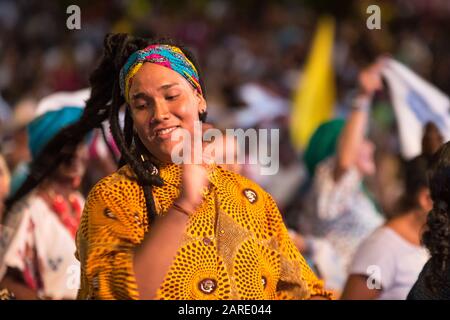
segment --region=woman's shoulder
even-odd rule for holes
[[[18,232],[24,232],[19,230],[25,230],[27,225],[31,222],[35,227],[44,224],[52,214],[45,203],[43,199],[37,196],[35,192],[32,192],[13,205],[13,206],[6,216],[0,227],[0,252],[2,251],[2,247],[7,248]]]
[[[15,221],[22,218],[25,215],[33,213],[39,213],[47,210],[44,200],[35,193],[37,192],[32,192],[14,204],[8,213],[5,223],[5,225],[9,225],[14,224]]]
[[[83,214],[81,221],[82,226],[88,225],[92,228],[109,228],[109,231],[107,231],[128,239],[130,230],[136,230],[140,236],[143,231],[143,222],[145,219],[145,204],[143,192],[140,186],[129,168],[126,166],[100,180],[90,191],[85,204]],[[85,238],[88,236],[83,234]]]
[[[391,233],[389,229],[385,226],[381,226],[377,228],[360,243],[354,255],[353,261],[353,265],[368,262],[372,264],[378,264],[382,263],[392,265],[401,251],[397,243],[395,243],[396,239]]]
[[[128,166],[123,166],[115,172],[99,180],[90,191],[87,198],[85,209],[93,206],[97,206],[100,202],[105,207],[134,207],[138,208],[141,207],[141,201],[143,196],[143,192],[133,172]]]
[[[124,191],[128,188],[140,188],[135,175],[129,166],[125,165],[113,173],[99,180],[94,186],[89,193],[90,195],[94,193],[101,193],[117,191]]]
[[[387,251],[391,251],[397,247],[397,243],[398,239],[394,233],[390,228],[385,225],[383,225],[377,228],[362,241],[359,247],[364,249],[362,251],[382,251],[386,253]]]

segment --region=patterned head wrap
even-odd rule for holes
[[[157,45],[151,45],[141,50],[136,51],[130,56],[120,72],[120,87],[122,94],[127,102],[129,102],[129,91],[134,76],[145,62],[151,62],[168,68],[177,72],[183,77],[202,95],[202,90],[199,81],[198,72],[193,64],[178,47],[169,45],[155,44]]]

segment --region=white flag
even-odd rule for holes
[[[402,64],[392,59],[388,58],[382,70],[382,74],[387,81],[397,121],[400,136],[401,152],[404,158],[410,159],[421,154],[423,130],[426,122],[433,122],[439,129],[444,138],[444,142],[450,140],[450,98]]]

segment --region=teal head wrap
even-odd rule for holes
[[[310,140],[303,156],[304,162],[311,178],[314,175],[316,167],[320,162],[335,154],[338,140],[339,137],[345,124],[345,119],[335,119],[321,124],[316,130]]]
[[[28,132],[29,146],[33,159],[35,159],[45,146],[60,130],[77,121],[81,116],[83,112],[83,109],[79,107],[74,107],[69,106],[56,110],[47,112],[32,121],[27,128]]]

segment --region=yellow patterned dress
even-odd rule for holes
[[[306,299],[317,294],[328,298],[332,295],[323,289],[323,283],[316,277],[291,241],[274,200],[255,183],[239,175],[215,166],[210,175],[210,185],[204,201],[195,214],[190,217],[181,245],[164,280],[157,293],[158,299]],[[126,165],[113,174],[101,180],[90,192],[77,236],[77,257],[81,263],[81,285],[78,299],[138,299],[138,293],[132,263],[134,249],[142,242],[148,227],[143,191],[136,181],[130,168]],[[154,188],[153,193],[158,214],[165,214],[180,192],[181,178],[181,166],[170,164],[159,169],[159,173],[165,182],[164,186]]]

